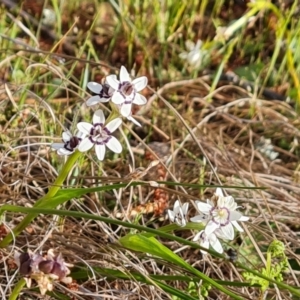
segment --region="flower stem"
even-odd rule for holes
[[[9,300],[16,300],[19,296],[19,295],[25,284],[26,283],[24,279],[23,278],[18,281],[18,282],[15,286],[10,296],[9,295]]]
[[[51,198],[54,197],[61,187],[66,178],[70,172],[75,163],[81,154],[77,149],[74,153],[69,156],[64,166],[53,184],[49,189],[47,194],[41,198],[35,203],[34,207],[43,207],[46,202],[47,204],[47,208],[53,208],[51,205]],[[3,248],[9,245],[12,240],[18,236],[38,215],[37,213],[33,214],[29,214],[14,228],[12,232],[7,235],[0,243],[0,248]],[[49,204],[50,201],[50,206]]]

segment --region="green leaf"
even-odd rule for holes
[[[190,265],[157,240],[152,236],[148,237],[143,234],[129,234],[119,239],[119,241],[124,247],[132,250],[150,254],[161,258],[167,261],[175,264],[184,268],[188,270],[190,269]]]
[[[161,258],[178,266],[180,266],[186,270],[193,273],[198,276],[197,277],[210,284],[219,290],[232,297],[232,299],[243,299],[238,296],[225,288],[212,279],[202,273],[187,263],[181,258],[167,247],[163,245],[157,240],[152,236],[148,236],[144,234],[129,234],[119,239],[120,244],[128,249],[145,253]]]

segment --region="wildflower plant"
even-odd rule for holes
[[[54,149],[57,150],[57,154],[60,155],[69,155],[73,153],[78,147],[79,144],[82,140],[84,136],[84,135],[82,132],[78,131],[76,135],[72,135],[71,132],[67,131],[65,131],[62,133],[62,137],[63,143],[54,143],[50,146]]]
[[[207,51],[202,49],[203,45],[203,43],[201,40],[197,40],[196,45],[193,41],[189,40],[188,39],[185,43],[185,46],[187,50],[180,53],[179,57],[184,60],[189,64],[191,68],[195,70],[199,68],[204,65],[204,59],[205,61],[207,55]]]
[[[116,118],[105,124],[105,118],[104,114],[102,110],[98,110],[94,113],[93,120],[93,124],[85,122],[81,122],[77,124],[77,128],[82,134],[86,136],[79,144],[78,149],[81,153],[90,150],[94,146],[98,158],[101,162],[104,159],[106,148],[107,147],[112,151],[116,153],[121,153],[122,147],[119,141],[111,134],[122,124],[122,118]]]
[[[15,261],[19,269],[19,272],[23,275],[26,282],[28,288],[30,288],[32,284],[32,281],[34,281],[38,284],[41,294],[41,295],[45,295],[47,291],[53,291],[53,282],[61,282],[67,284],[72,283],[72,278],[67,276],[71,273],[69,267],[72,267],[72,265],[65,262],[60,252],[58,255],[54,254],[54,249],[49,249],[45,257],[40,254],[36,254],[29,250],[23,253],[15,252]]]
[[[169,218],[171,222],[176,222],[177,225],[183,227],[187,226],[186,225],[186,217],[188,210],[189,203],[184,203],[181,207],[179,200],[176,200],[173,210],[168,210],[168,212]]]
[[[138,92],[144,89],[147,85],[148,79],[144,76],[131,80],[130,76],[128,72],[123,65],[120,70],[120,79],[118,80],[115,75],[111,75],[107,76],[106,80],[109,86],[114,89],[111,100],[114,103],[120,106],[120,112],[122,116],[127,117],[131,116],[132,108],[132,104],[143,105],[147,104],[147,99],[143,95]]]
[[[238,231],[243,232],[243,230],[237,221],[248,221],[250,218],[243,216],[240,212],[236,211],[238,207],[233,197],[231,196],[224,197],[222,190],[219,188],[217,188],[215,195],[212,200],[207,199],[207,204],[200,201],[196,201],[196,205],[201,214],[190,219],[193,222],[201,222],[206,223],[205,233],[209,236],[210,234],[215,232],[218,229],[223,236],[229,240],[232,240],[234,237],[234,226]],[[203,213],[207,217],[203,218]]]
[[[214,196],[205,203],[196,200],[196,206],[198,210],[199,214],[189,219],[193,222],[198,223],[202,223],[205,225],[205,229],[200,231],[194,236],[193,241],[196,241],[200,243],[201,247],[209,249],[210,245],[217,253],[223,253],[223,248],[219,239],[225,240],[234,240],[234,227],[240,232],[244,231],[236,221],[249,221],[248,217],[244,216],[236,210],[238,207],[233,197],[231,196],[224,196],[221,188],[217,188]],[[169,217],[170,221],[175,222],[181,227],[185,227],[187,223],[187,219],[186,219],[188,207],[188,203],[185,203],[182,208],[177,199],[174,205],[174,211],[168,210]],[[201,252],[204,254],[208,253],[202,249]]]
[[[17,212],[27,213],[23,220],[5,237],[0,242],[0,247],[6,247],[41,213],[85,218],[126,227],[132,229],[132,232],[121,237],[118,242],[125,249],[147,253],[147,257],[158,258],[163,261],[176,265],[191,276],[193,282],[204,282],[205,286],[214,288],[234,299],[242,299],[239,295],[228,289],[200,271],[162,243],[157,237],[167,238],[198,249],[205,255],[209,253],[223,259],[224,245],[235,238],[235,230],[243,233],[243,229],[238,222],[245,222],[250,220],[239,211],[239,207],[232,196],[224,196],[221,188],[217,188],[213,197],[205,202],[199,201],[194,202],[197,209],[196,214],[191,217],[189,211],[189,203],[181,204],[179,200],[175,202],[174,207],[166,212],[170,222],[174,222],[180,230],[192,229],[193,235],[189,240],[177,237],[167,232],[175,225],[159,229],[159,230],[147,227],[97,215],[54,209],[67,201],[81,196],[91,192],[109,191],[116,187],[110,185],[91,188],[62,188],[65,180],[80,157],[86,152],[94,148],[98,161],[104,161],[107,148],[114,153],[121,154],[124,149],[118,131],[122,126],[123,122],[130,121],[139,126],[142,125],[135,120],[132,114],[133,105],[144,105],[148,101],[141,93],[148,83],[148,79],[144,76],[132,79],[125,67],[122,66],[119,73],[119,78],[113,74],[106,77],[102,83],[94,82],[87,83],[87,88],[94,94],[85,101],[87,107],[106,104],[110,105],[111,111],[107,117],[102,109],[96,108],[93,114],[91,123],[83,121],[70,127],[77,129],[74,133],[66,130],[62,133],[62,143],[53,143],[52,148],[60,155],[66,155],[67,159],[55,181],[49,188],[47,194],[38,200],[32,208],[4,205],[1,211],[8,210]],[[15,254],[15,259],[20,275],[24,277],[24,285],[30,287],[35,283],[39,288],[42,295],[52,291],[56,282],[68,285],[72,283],[71,265],[66,263],[60,254],[56,254],[50,248],[45,256],[31,251]],[[149,276],[144,282],[148,284],[152,281],[166,291],[182,299],[193,300],[205,292],[198,292],[194,284],[189,296],[184,292],[157,281],[156,277]],[[117,186],[125,189],[129,185],[140,185],[134,179],[133,173],[129,184],[122,182]],[[275,274],[268,272],[264,272],[264,280],[269,275],[276,279],[280,278],[281,269]],[[148,170],[159,163],[154,161],[147,169],[137,175],[137,179],[146,174]],[[12,293],[12,299],[16,299],[19,294],[21,282]],[[144,181],[155,189],[160,183],[153,184],[149,181]],[[136,280],[143,280],[144,276],[134,275]],[[165,207],[156,206],[165,212]],[[184,277],[190,282],[190,277]],[[278,280],[276,284],[281,285]],[[136,233],[138,229],[141,233]]]
[[[86,101],[86,105],[88,106],[92,106],[97,104],[102,103],[108,102],[111,98],[114,91],[112,87],[108,86],[110,85],[106,83],[102,84],[95,82],[89,82],[87,85],[88,89],[97,95],[95,95],[91,97]]]
[[[289,263],[285,254],[285,245],[280,241],[274,239],[269,246],[267,252],[266,263],[266,267],[260,270],[262,274],[268,277],[276,280],[280,282],[283,280],[282,274],[288,270]],[[269,286],[269,281],[253,274],[254,273],[248,272],[242,272],[245,279],[251,282],[251,284],[260,284],[261,288],[262,297]]]
[[[120,79],[118,80],[115,74],[107,76],[104,83],[90,82],[86,85],[95,95],[87,99],[86,104],[88,107],[103,103],[111,102],[112,111],[106,119],[103,110],[98,109],[93,113],[92,123],[84,122],[80,122],[71,127],[77,127],[77,131],[73,135],[69,130],[65,130],[62,135],[62,143],[52,143],[51,148],[56,150],[58,155],[69,157],[53,185],[45,196],[36,202],[36,206],[42,209],[43,206],[49,208],[55,207],[66,200],[58,197],[59,201],[55,201],[55,197],[60,190],[62,184],[80,155],[94,147],[97,157],[100,161],[104,160],[106,152],[106,148],[117,154],[121,153],[123,149],[121,143],[116,136],[114,136],[116,130],[121,127],[123,122],[122,117],[140,126],[140,123],[135,120],[132,116],[132,104],[142,105],[146,104],[147,100],[140,92],[146,87],[148,79],[144,76],[131,80],[128,71],[122,66],[120,72]],[[36,282],[40,289],[42,296],[48,291],[52,291],[54,281],[59,281],[67,284],[72,282],[72,278],[67,276],[70,272],[61,255],[54,255],[52,250],[50,249],[45,257],[30,251],[21,254],[17,253],[15,256],[15,260],[20,272],[24,277],[28,287],[31,286],[32,280]],[[33,213],[27,215],[19,225],[14,230],[13,235],[9,234],[1,241],[2,247],[9,244],[13,237],[18,235],[37,215]]]

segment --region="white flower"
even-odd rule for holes
[[[118,105],[121,105],[120,112],[122,116],[126,117],[130,116],[132,104],[143,105],[147,102],[146,98],[142,95],[137,93],[146,87],[148,81],[146,76],[144,76],[131,80],[129,74],[123,65],[120,70],[120,75],[119,73],[120,80],[117,80],[115,75],[110,75],[106,77],[106,81],[114,90],[112,97],[112,102]]]
[[[179,200],[176,200],[176,202],[174,204],[173,212],[172,210],[168,210],[169,219],[173,222],[176,222],[177,225],[181,227],[185,227],[186,225],[186,217],[188,209],[189,203],[184,203],[181,207]]]
[[[57,150],[58,155],[69,155],[73,153],[80,143],[84,137],[85,137],[83,133],[79,132],[75,135],[73,135],[68,131],[66,131],[62,133],[62,138],[64,143],[54,143],[50,146],[54,149]]]
[[[201,214],[190,219],[193,222],[202,222],[207,224],[205,229],[205,233],[208,237],[218,229],[220,229],[220,234],[222,234],[226,239],[231,240],[234,238],[234,230],[233,225],[238,231],[243,232],[243,230],[237,222],[238,221],[248,221],[249,218],[242,215],[240,212],[236,211],[238,207],[232,196],[224,197],[221,189],[217,188],[215,196],[218,198],[216,202],[209,200],[205,203],[196,200],[197,207]],[[206,219],[202,217],[206,215]]]
[[[105,82],[104,84],[100,84],[95,82],[89,82],[87,85],[87,86],[92,92],[96,94],[96,95],[91,97],[86,101],[86,105],[89,106],[91,106],[100,103],[108,102],[111,98],[114,92],[114,89],[109,85]],[[115,77],[117,77],[114,75],[110,75]]]
[[[132,115],[130,115],[126,118],[137,126],[141,127],[142,126],[137,120],[132,117]]]
[[[100,103],[108,102],[114,94],[115,90],[106,82],[104,84],[100,84],[95,82],[89,82],[87,85],[88,88],[97,95],[90,97],[86,102],[86,106],[91,106]],[[130,113],[126,118],[133,123],[141,128],[141,124],[136,120],[132,117],[131,110]],[[123,105],[127,105],[123,103],[124,104],[116,105],[121,113],[121,109]],[[116,76],[114,75],[109,75],[113,78],[114,77],[116,81]]]
[[[94,112],[93,120],[93,124],[85,122],[81,122],[77,124],[78,130],[87,135],[82,141],[77,149],[81,152],[89,151],[95,144],[95,149],[98,159],[102,161],[104,158],[106,149],[106,145],[112,152],[119,153],[122,151],[122,147],[119,141],[113,136],[110,134],[114,131],[120,126],[122,122],[122,118],[116,118],[111,121],[105,126],[105,117],[102,110],[98,110]]]
[[[179,57],[187,61],[189,65],[193,66],[195,68],[201,67],[200,66],[203,58],[207,51],[201,50],[202,44],[203,44],[201,40],[197,40],[197,41],[196,45],[193,41],[189,40],[188,39],[185,43],[186,48],[188,51],[189,52],[184,52],[179,55]]]
[[[223,254],[223,248],[219,240],[217,235],[214,233],[212,233],[209,235],[206,234],[205,230],[201,230],[203,231],[198,232],[193,239],[193,241],[199,241],[201,246],[207,249],[209,249],[210,244],[212,248],[217,252],[221,254],[222,252]],[[204,254],[208,253],[207,252],[203,250],[199,250]]]
[[[255,144],[255,148],[259,150],[262,154],[266,155],[270,160],[275,160],[279,155],[279,153],[275,151],[272,150],[274,150],[274,146],[272,144],[271,139],[267,139],[263,137],[261,137],[258,143]]]

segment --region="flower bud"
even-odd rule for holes
[[[41,261],[38,265],[38,269],[44,273],[45,274],[47,274],[52,273],[52,272],[55,262],[50,260],[43,260],[45,261]]]
[[[31,272],[31,264],[32,260],[29,254],[27,253],[21,253],[18,259],[19,259],[19,271],[22,275],[26,276],[30,274]]]

